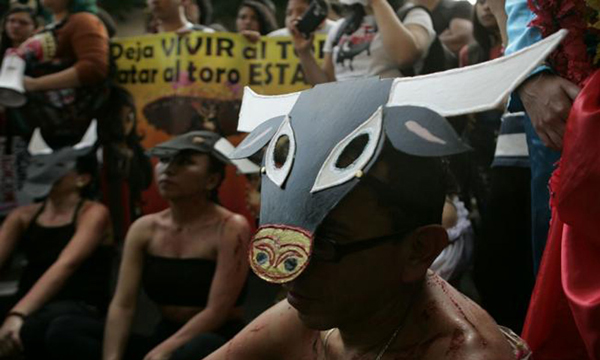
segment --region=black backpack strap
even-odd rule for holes
[[[346,34],[350,35],[356,31],[360,26],[365,15],[364,7],[359,4],[355,4],[350,7],[349,14],[344,19],[342,23],[339,28],[338,28],[332,43],[332,48],[339,44],[342,36]]]

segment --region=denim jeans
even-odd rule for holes
[[[557,162],[560,158],[560,152],[555,151],[545,146],[537,134],[528,115],[525,123],[525,129],[527,137],[531,170],[531,195],[532,227],[532,244],[534,275],[537,274],[543,253],[547,238],[551,215],[550,206],[549,180]]]

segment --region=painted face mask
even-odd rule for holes
[[[87,130],[81,141],[72,147],[65,147],[60,149],[54,150],[48,146],[42,136],[39,128],[35,129],[29,144],[28,149],[31,156],[31,161],[27,169],[27,177],[22,190],[28,195],[33,198],[42,198],[48,195],[54,183],[63,177],[70,171],[75,169],[77,158],[85,155],[92,151],[97,140],[97,128],[96,120],[93,120]]]
[[[297,278],[309,264],[313,250],[316,230],[331,210],[361,181],[367,177],[371,168],[380,160],[384,143],[399,152],[418,157],[441,157],[469,150],[459,139],[444,117],[466,114],[494,108],[550,53],[565,34],[559,33],[517,54],[474,66],[421,77],[379,80],[374,78],[336,83],[323,84],[302,92],[279,96],[260,96],[246,87],[240,114],[239,131],[252,131],[229,157],[234,158],[246,158],[268,145],[263,158],[260,226],[252,241],[249,253],[249,261],[254,272],[263,279],[275,283],[285,283]]]

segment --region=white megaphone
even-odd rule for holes
[[[25,104],[27,99],[25,95],[25,91],[23,82],[26,63],[16,52],[7,52],[7,55],[4,57],[0,71],[0,105],[7,107],[19,107]]]
[[[55,57],[57,47],[55,38],[52,31],[43,31],[30,38],[16,49],[8,49],[4,57],[0,73],[0,106],[11,107],[19,107],[25,104],[27,100],[24,87],[24,75],[27,61],[32,61],[38,63],[43,63],[49,61]]]

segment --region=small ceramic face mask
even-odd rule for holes
[[[494,108],[546,57],[559,42],[564,33],[558,33],[520,53],[475,66],[421,77],[379,80],[375,78],[324,84],[302,92],[278,96],[260,96],[246,87],[240,114],[239,130],[251,132],[229,157],[238,159],[250,156],[267,146],[264,155],[262,173],[260,226],[252,241],[249,256],[251,267],[259,277],[274,283],[285,283],[297,278],[309,264],[314,244],[315,231],[327,215],[361,180],[368,176],[371,168],[379,161],[384,143],[399,152],[418,157],[441,157],[459,153],[469,149],[460,140],[444,117],[465,114]]]

